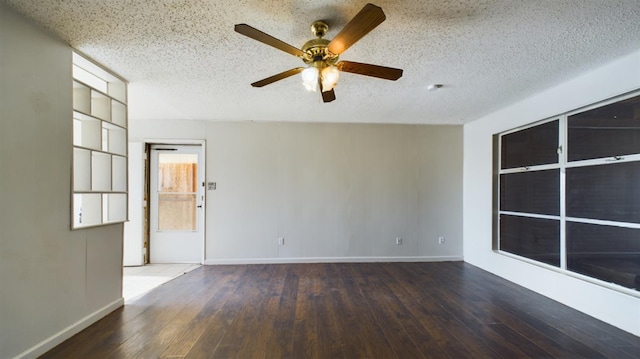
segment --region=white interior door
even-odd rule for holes
[[[150,179],[150,239],[149,246],[151,263],[201,263],[203,257],[204,243],[204,171],[202,149],[202,145],[151,145]]]

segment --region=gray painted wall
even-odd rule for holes
[[[71,50],[67,45],[33,26],[0,3],[0,358],[10,358],[16,356],[35,357],[107,312],[121,305],[122,271],[122,224],[71,232],[70,223],[72,145]]]
[[[391,260],[416,259],[425,260],[462,259],[462,126],[381,125],[320,123],[310,124],[249,122],[131,121],[130,140],[152,142],[167,139],[206,140],[206,181],[217,183],[217,190],[206,192],[206,248],[205,263],[225,263],[301,261]],[[438,236],[446,236],[445,245],[437,245]],[[285,237],[285,246],[277,246],[277,237]],[[395,245],[395,237],[403,237],[403,245]]]

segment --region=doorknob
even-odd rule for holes
[[[203,208],[203,206],[201,205],[197,205],[197,208]]]

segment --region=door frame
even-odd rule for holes
[[[146,265],[150,263],[150,212],[150,173],[151,153],[150,149],[152,145],[200,145],[201,147],[203,182],[206,183],[206,140],[172,139],[144,139],[143,144],[145,151],[145,172],[144,179],[145,183],[144,188],[145,194],[144,207],[144,214],[145,218],[144,223],[144,259]],[[204,264],[205,260],[206,246],[206,205],[207,201],[206,194],[206,189],[203,189],[203,195],[202,220],[201,248],[200,264]]]

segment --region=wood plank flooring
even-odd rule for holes
[[[42,358],[640,358],[640,338],[620,330],[463,262],[429,263],[303,264],[225,266],[204,266],[167,283],[111,314],[47,353]]]

